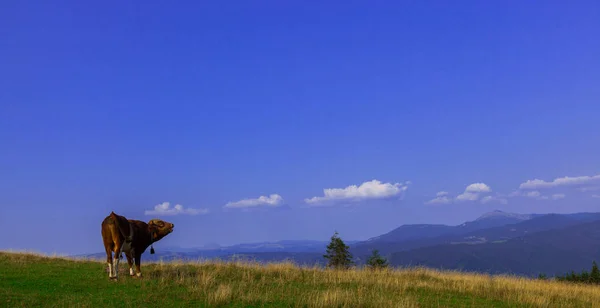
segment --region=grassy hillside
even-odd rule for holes
[[[262,266],[251,264],[209,262],[205,263],[143,264],[144,278],[128,278],[125,266],[120,266],[120,281],[108,281],[105,263],[94,261],[76,261],[67,259],[45,257],[29,254],[0,252],[0,306],[17,307],[102,307],[106,306],[209,307],[221,306],[240,307],[287,307],[291,306],[314,307],[431,307],[448,306],[471,307],[504,307],[593,306],[600,302],[600,287],[512,278],[417,269],[374,272],[364,270],[337,271],[316,269],[302,269],[285,263]]]

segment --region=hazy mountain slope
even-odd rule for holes
[[[388,243],[393,242],[401,242],[411,240],[435,237],[452,233],[455,227],[446,225],[434,224],[415,224],[411,225],[403,225],[389,232],[376,237],[371,238],[366,241],[357,243],[357,245],[361,245],[365,243],[384,242]]]
[[[449,244],[440,245],[393,253],[390,259],[390,263],[395,266],[420,265],[437,268],[452,269],[494,273],[510,273],[526,275],[536,275],[543,272],[550,275],[559,274],[572,270],[579,271],[583,269],[589,269],[593,260],[600,260],[600,221],[592,221],[556,229],[534,233],[498,243],[489,243],[476,245],[464,244],[453,245]]]
[[[357,243],[351,247],[351,252],[357,257],[363,261],[371,254],[372,250],[377,249],[381,254],[388,255],[394,252],[409,250],[424,247],[445,244],[456,244],[461,243],[480,244],[497,241],[501,241],[537,232],[565,227],[595,220],[600,220],[600,213],[555,214],[535,214],[518,216],[516,224],[513,220],[516,214],[495,211],[484,215],[476,220],[477,225],[471,224],[474,222],[468,222],[462,225],[454,227],[458,229],[439,236],[420,238],[410,240],[395,242],[367,241]],[[498,219],[496,215],[506,215],[510,218],[505,220]],[[470,226],[466,228],[477,229],[466,233],[462,226]],[[493,223],[488,220],[490,216],[495,217]],[[485,228],[484,226],[493,226],[500,225],[498,226]],[[531,217],[529,220],[524,217]],[[508,221],[513,223],[506,224]]]
[[[466,222],[460,225],[455,226],[439,225],[429,225],[425,224],[417,225],[403,225],[387,233],[356,244],[351,247],[353,253],[357,256],[361,258],[371,253],[372,249],[377,249],[383,254],[432,245],[436,245],[455,240],[460,240],[469,234],[482,230],[518,223],[529,220],[532,215],[522,214],[508,213],[496,210],[492,212],[486,213],[473,221]]]
[[[372,250],[377,249],[381,254],[388,255],[391,253],[424,247],[444,244],[459,243],[483,243],[491,241],[503,240],[523,235],[529,232],[533,232],[550,229],[563,226],[563,224],[551,222],[547,224],[538,222],[541,217],[514,224],[516,223],[501,226],[478,230],[466,233],[458,232],[452,232],[439,236],[396,242],[381,242],[377,241],[369,242],[364,242],[356,244],[351,250],[354,255],[364,260],[370,255]],[[563,221],[566,225],[568,222],[577,223],[577,221],[561,216],[554,220],[559,221]],[[536,228],[537,224],[541,227]]]
[[[190,260],[219,258],[224,259],[228,259],[235,255],[251,256],[256,255],[257,260],[271,260],[282,261],[289,257],[303,261],[307,260],[312,262],[315,258],[315,255],[322,256],[326,249],[328,242],[324,241],[304,240],[284,240],[275,242],[267,242],[245,243],[223,247],[213,244],[207,247],[191,248],[184,248],[173,246],[166,246],[162,247],[159,242],[155,247],[156,254],[149,254],[149,249],[143,254],[142,259],[149,261],[156,261],[161,260],[168,261],[176,259]],[[105,258],[105,252],[73,256],[75,257],[98,258]],[[346,244],[351,245],[357,241],[346,241]],[[268,254],[273,252],[273,256]]]
[[[414,240],[437,237],[445,235],[452,235],[463,234],[478,230],[516,223],[530,219],[531,215],[510,213],[497,210],[492,212],[486,213],[475,220],[471,221],[455,226],[433,224],[403,225],[387,233],[356,244],[358,245],[375,242],[401,242],[410,240]]]

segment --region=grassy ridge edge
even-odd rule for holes
[[[118,306],[203,307],[374,307],[434,307],[445,306],[474,307],[502,307],[595,306],[600,300],[600,288],[596,286],[582,285],[505,276],[495,276],[418,268],[377,271],[358,269],[343,271],[314,268],[300,268],[290,263],[277,263],[265,265],[237,262],[218,262],[212,261],[196,262],[142,263],[143,279],[128,277],[126,262],[121,262],[119,282],[109,281],[104,262],[93,260],[76,260],[65,257],[51,257],[28,253],[0,252],[0,306],[17,307],[92,307],[114,305]]]

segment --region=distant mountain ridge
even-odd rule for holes
[[[438,268],[482,272],[494,274],[511,274],[533,276],[543,273],[549,275],[563,274],[572,270],[576,272],[589,269],[593,261],[600,261],[600,220],[593,220],[570,224],[560,227],[519,236],[499,242],[489,242],[478,245],[460,244],[456,245],[444,244],[424,247],[411,250],[392,253],[390,263],[395,266],[413,266],[417,265]]]
[[[423,265],[431,267],[498,273],[510,273],[522,275],[536,275],[540,270],[550,275],[559,274],[566,268],[578,271],[589,268],[592,260],[600,260],[600,248],[595,250],[584,245],[600,246],[600,213],[542,214],[528,214],[510,213],[497,210],[483,214],[474,220],[457,225],[427,224],[415,224],[403,225],[384,234],[362,241],[346,241],[357,265],[362,265],[374,249],[379,250],[381,254],[389,259],[391,265],[396,266]],[[225,260],[238,259],[265,262],[293,261],[299,264],[325,265],[323,257],[328,241],[294,240],[285,241],[246,243],[222,247],[217,244],[211,244],[196,248],[156,247],[156,254],[152,255],[145,253],[142,258],[148,261],[181,259],[186,260],[211,259],[217,258]],[[104,252],[78,256],[97,258],[104,258]],[[598,234],[594,233],[596,223],[598,228]],[[560,241],[553,240],[558,237]]]
[[[221,246],[217,244],[212,244],[199,247],[190,248],[186,248],[171,246],[160,247],[160,245],[155,245],[156,254],[152,255],[146,253],[141,257],[145,260],[152,261],[162,260],[167,261],[178,259],[185,260],[212,259],[218,258],[223,259],[247,259],[257,255],[259,260],[278,261],[290,259],[307,261],[314,260],[317,256],[322,259],[322,255],[326,248],[328,241],[309,240],[281,240],[283,241],[245,243],[228,246]],[[105,258],[105,253],[91,253],[72,256],[74,257],[95,258]],[[358,242],[356,241],[345,241],[349,246]],[[275,258],[268,254],[272,254],[279,257]]]
[[[480,229],[466,233],[458,233],[450,232],[444,235],[399,242],[365,242],[358,243],[351,248],[353,254],[363,260],[366,259],[373,249],[377,249],[383,254],[388,255],[392,253],[425,247],[447,244],[481,244],[493,242],[498,242],[538,232],[570,226],[596,220],[600,220],[600,213],[577,216],[554,214],[534,215],[531,219],[495,227]]]
[[[454,226],[438,224],[415,224],[403,225],[385,234],[355,244],[352,248],[352,252],[360,258],[365,255],[370,254],[372,250],[376,249],[385,254],[412,248],[416,248],[428,245],[438,244],[445,239],[454,238],[480,230],[503,226],[526,221],[537,215],[535,214],[520,214],[504,212],[499,210],[485,213],[473,221],[469,221]]]
[[[439,224],[415,224],[403,225],[385,234],[369,239],[364,242],[397,242],[409,240],[426,238],[452,234],[462,234],[481,229],[515,223],[533,218],[535,214],[523,214],[509,213],[497,210],[491,212],[485,213],[473,221],[469,221],[459,225],[454,226]]]
[[[504,218],[507,219],[512,218],[517,220],[521,220],[521,221],[530,219],[535,216],[537,215],[535,214],[522,214],[505,212],[500,210],[493,210],[495,211],[484,213],[474,221],[480,221],[488,219]]]

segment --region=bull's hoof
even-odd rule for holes
[[[116,281],[117,279],[117,278],[115,275],[114,277],[110,277],[108,278],[112,281]]]

